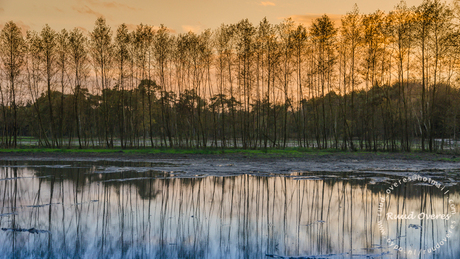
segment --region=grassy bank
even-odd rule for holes
[[[460,156],[448,153],[433,153],[417,151],[409,152],[386,152],[348,151],[342,151],[334,149],[324,149],[322,150],[310,148],[293,148],[277,149],[273,148],[267,149],[235,149],[231,148],[225,149],[217,148],[195,149],[165,148],[158,148],[114,149],[99,148],[81,149],[73,148],[69,149],[47,148],[29,148],[4,149],[0,149],[0,155],[25,155],[29,154],[52,155],[99,155],[118,156],[122,157],[126,155],[130,156],[156,154],[173,158],[177,155],[191,155],[234,156],[246,158],[303,158],[329,156],[346,159],[383,159],[387,158],[423,160],[439,161],[460,162]]]

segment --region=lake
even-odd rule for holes
[[[455,165],[433,167],[427,164],[414,165],[381,163],[370,166],[358,163],[353,167],[338,164],[323,170],[326,165],[305,164],[285,161],[191,160],[170,160],[123,162],[115,160],[63,161],[41,160],[0,161],[0,258],[267,258],[460,258],[460,217],[458,211],[460,202],[459,171]]]

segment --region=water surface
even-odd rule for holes
[[[39,161],[11,161],[0,164],[0,258],[34,258],[39,257],[62,258],[268,258],[276,257],[323,258],[460,258],[459,206],[460,200],[460,188],[458,184],[458,170],[374,170],[323,172],[304,171],[288,168],[270,171],[244,170],[244,165],[232,163],[215,163],[211,174],[200,172],[200,166],[192,161],[188,165],[171,161],[156,162],[76,161],[67,162]],[[389,212],[399,215],[408,214],[450,215],[450,219],[404,219],[388,220],[384,215]],[[387,193],[389,186],[416,173],[439,182],[443,190],[422,180],[400,185]],[[199,168],[188,173],[186,167]],[[225,168],[231,168],[230,174]]]

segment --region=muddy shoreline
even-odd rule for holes
[[[460,156],[449,154],[443,154],[423,152],[414,152],[410,153],[404,152],[387,153],[359,152],[342,152],[323,154],[318,154],[313,152],[309,152],[292,155],[280,153],[253,154],[247,153],[204,154],[181,154],[161,153],[153,154],[131,153],[116,152],[112,153],[99,153],[93,152],[83,153],[35,152],[0,152],[0,161],[11,160],[16,160],[20,161],[29,160],[40,160],[69,161],[82,160],[80,161],[95,160],[112,160],[129,162],[130,161],[149,161],[153,159],[181,160],[198,159],[215,159],[219,160],[224,159],[248,161],[269,161],[273,160],[282,161],[325,161],[332,162],[338,160],[345,160],[380,161],[402,160],[411,161],[431,161],[451,163],[458,163],[460,167]]]
[[[0,153],[0,161],[5,162],[12,161],[29,164],[47,162],[70,163],[96,163],[117,164],[123,167],[144,167],[167,172],[182,172],[188,177],[199,176],[203,177],[212,175],[216,176],[246,174],[290,174],[298,172],[315,172],[320,173],[337,172],[376,173],[406,175],[417,173],[429,175],[433,173],[448,175],[457,178],[460,174],[460,163],[455,155],[424,153],[348,153],[340,152],[329,154],[304,153],[293,156],[282,154],[269,154],[257,155],[244,153],[222,154],[137,154],[113,153],[19,153]],[[146,166],[141,163],[152,163]]]

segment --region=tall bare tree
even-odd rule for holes
[[[55,76],[57,71],[56,66],[56,32],[49,27],[49,25],[45,25],[40,34],[41,40],[41,44],[43,55],[43,67],[42,72],[46,81],[48,102],[49,108],[49,125],[50,133],[52,141],[52,146],[59,146],[57,135],[56,125],[54,119],[55,115],[53,113],[53,105],[52,98],[53,100],[52,85],[54,82]]]
[[[159,79],[159,83],[161,88],[161,102],[162,124],[163,142],[166,146],[166,136],[169,142],[169,146],[173,147],[172,131],[170,123],[170,109],[169,96],[167,92],[169,90],[166,85],[167,83],[167,76],[168,62],[170,61],[171,53],[172,41],[169,32],[168,28],[163,25],[162,24],[155,34],[154,43],[154,50],[157,69],[157,74]]]
[[[343,61],[345,65],[343,73],[344,80],[343,84],[344,106],[343,124],[344,130],[344,147],[347,148],[347,140],[348,138],[351,150],[355,149],[353,142],[354,132],[353,128],[355,119],[355,108],[354,104],[355,100],[355,88],[359,83],[357,76],[356,62],[359,52],[359,48],[362,42],[362,25],[361,21],[362,17],[359,13],[358,5],[354,5],[352,11],[347,13],[341,20],[342,24],[340,31],[343,41],[344,54]],[[347,120],[348,115],[347,106],[348,85],[351,89],[351,119],[349,123]],[[347,74],[347,63],[349,63],[349,71]]]
[[[7,92],[9,103],[3,102],[4,131],[7,138],[2,144],[8,147],[17,147],[18,125],[18,111],[17,102],[18,82],[25,60],[25,41],[21,29],[13,22],[11,21],[6,23],[0,33],[0,56],[2,63],[4,72],[7,79]],[[8,107],[12,107],[12,124],[11,121],[11,113]]]
[[[56,35],[56,46],[58,71],[59,75],[59,80],[61,88],[61,97],[59,119],[59,125],[60,141],[59,145],[61,146],[63,145],[64,127],[64,121],[65,117],[64,108],[64,103],[66,88],[68,84],[68,75],[69,49],[68,50],[69,44],[69,34],[64,28],[61,32]]]
[[[111,68],[113,59],[113,55],[112,32],[110,27],[106,24],[106,20],[101,17],[96,20],[94,30],[90,33],[91,43],[91,52],[96,74],[96,84],[101,88],[103,105],[102,110],[102,117],[104,124],[105,142],[107,147],[113,147],[113,128],[109,124],[109,118],[108,101],[107,90],[110,86],[111,72]]]
[[[316,62],[316,66],[318,78],[318,85],[320,89],[322,101],[322,132],[323,142],[322,147],[327,149],[328,134],[326,118],[326,114],[324,97],[326,96],[326,90],[331,88],[331,78],[333,67],[336,61],[334,48],[334,44],[336,40],[337,29],[335,28],[333,23],[327,15],[323,15],[321,18],[317,18],[312,24],[310,30],[310,34],[312,37],[317,49]]]
[[[81,120],[81,111],[80,107],[81,99],[83,98],[82,93],[82,89],[87,78],[89,73],[89,61],[87,51],[88,53],[88,40],[79,29],[73,29],[69,34],[69,72],[71,80],[71,85],[74,97],[74,101],[73,106],[76,126],[75,130],[78,138],[79,148],[83,147],[82,135],[83,129],[82,131],[83,126]]]
[[[125,147],[125,99],[125,80],[126,78],[125,71],[128,65],[130,56],[129,55],[128,45],[130,44],[130,38],[128,30],[126,24],[123,24],[118,27],[117,32],[115,39],[115,59],[117,63],[118,74],[118,85],[120,92],[120,96],[118,105],[120,113],[118,117],[119,122],[120,138],[121,148]]]

